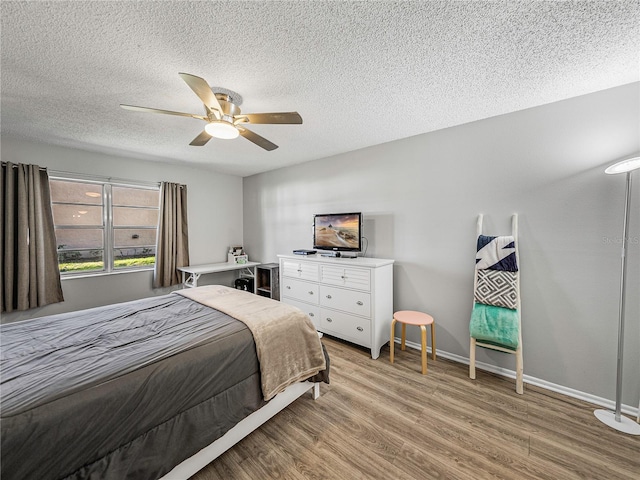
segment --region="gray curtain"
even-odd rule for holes
[[[48,174],[46,170],[36,165],[2,163],[0,183],[1,192],[0,223],[2,227],[2,288],[1,308],[2,312],[11,312],[15,310],[24,310],[64,301],[58,265],[55,232],[52,212]]]
[[[187,212],[187,186],[168,182],[162,182],[160,196],[160,214],[156,250],[156,259],[153,284],[153,288],[166,287],[181,283],[181,273],[176,268],[189,265],[188,227]]]

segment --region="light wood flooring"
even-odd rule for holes
[[[620,433],[599,422],[593,414],[594,405],[526,384],[524,395],[515,394],[514,382],[479,370],[476,381],[469,380],[467,366],[439,358],[434,362],[429,358],[428,375],[420,375],[420,352],[411,349],[401,352],[397,347],[395,364],[389,364],[389,346],[384,347],[379,360],[371,360],[368,351],[326,336],[324,341],[331,359],[331,385],[321,384],[321,397],[315,401],[305,395],[194,476],[191,480],[236,479],[474,479],[496,478],[509,479],[640,479],[640,438]]]

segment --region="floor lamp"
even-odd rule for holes
[[[620,289],[617,369],[615,413],[608,410],[597,410],[593,413],[600,421],[617,430],[632,435],[640,435],[640,424],[626,417],[621,415],[622,378],[624,336],[625,305],[626,289],[625,291],[627,255],[627,232],[630,214],[631,196],[631,177],[632,171],[640,168],[640,157],[635,157],[615,163],[605,170],[605,174],[615,174],[626,173],[626,184],[625,205],[622,240],[622,263]]]

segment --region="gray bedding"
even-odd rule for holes
[[[114,305],[1,326],[2,342],[1,362],[2,368],[2,416],[15,414],[91,386],[96,382],[103,382],[185,350],[207,341],[217,334],[225,335],[235,331],[234,319],[216,311],[177,295],[167,295]]]
[[[155,479],[166,473],[175,465],[218,438],[239,421],[263,405],[258,362],[252,335],[244,324],[218,311],[177,295],[167,295],[117,305],[2,326],[2,450],[1,475],[3,480],[18,479],[104,478],[109,479]],[[172,339],[181,338],[178,346]]]

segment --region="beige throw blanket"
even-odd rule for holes
[[[270,299],[232,288],[218,285],[195,287],[174,292],[220,311],[246,324],[253,334],[260,366],[262,391],[266,402],[292,384],[314,375],[326,368],[322,346],[315,328],[307,315],[295,307]]]

